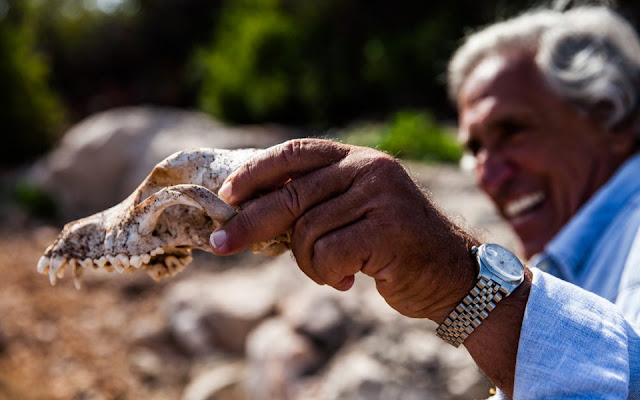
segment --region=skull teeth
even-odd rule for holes
[[[53,258],[49,270],[49,277],[51,285],[55,285],[57,281],[57,278],[62,278],[64,274],[64,268],[66,265],[68,260],[63,257],[58,256]]]
[[[43,274],[47,274],[50,266],[51,261],[50,257],[42,256],[39,261],[37,267],[37,269],[38,273]]]
[[[153,279],[157,281],[165,277],[170,276],[172,277],[183,270],[192,260],[191,256],[180,257],[171,256],[167,256],[164,261],[164,263],[158,263],[148,266],[146,269],[148,273]]]
[[[106,263],[107,263],[107,258],[104,256],[103,256],[96,260],[94,260],[95,265],[96,265],[100,268],[104,268]]]
[[[130,265],[137,269],[138,269],[142,266],[143,262],[142,258],[138,255],[133,255],[135,256],[132,256],[129,262],[130,262]]]
[[[159,255],[164,254],[164,249],[160,247],[157,248],[153,250],[149,253],[152,257],[156,255]]]
[[[104,269],[108,271],[113,271],[114,269],[120,273],[128,272],[132,272],[136,269],[144,269],[156,280],[166,276],[173,276],[184,269],[192,260],[191,255],[181,257],[172,255],[168,255],[160,262],[150,265],[152,258],[157,255],[161,255],[165,253],[164,249],[159,247],[147,253],[136,255],[130,257],[123,253],[115,255],[108,255],[95,259],[88,258],[80,259],[57,256],[50,257],[42,256],[39,261],[37,267],[37,271],[41,274],[48,275],[51,284],[55,285],[58,279],[63,279],[66,267],[70,267],[75,287],[79,289],[81,286],[81,276],[85,269],[90,267]]]
[[[74,284],[77,290],[81,289],[81,276],[87,263],[86,262],[87,258],[81,262],[83,263],[78,262],[74,262],[70,263],[72,266],[72,276]],[[72,261],[76,261],[73,258]]]

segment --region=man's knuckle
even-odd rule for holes
[[[237,176],[241,173],[242,177],[246,182],[250,182],[255,181],[256,173],[258,169],[258,162],[255,158],[251,158],[242,165],[233,175]]]
[[[254,232],[259,232],[258,219],[254,218],[252,214],[248,212],[240,212],[234,219],[234,227],[235,233],[239,236],[246,237],[249,233]]]
[[[294,139],[286,142],[282,144],[281,153],[285,162],[288,164],[294,164],[301,159],[301,157],[305,144],[303,139]]]
[[[282,208],[288,212],[289,212],[292,217],[297,217],[301,215],[303,210],[302,203],[301,195],[299,189],[295,183],[290,183],[283,186],[281,190],[281,196],[279,196]]]
[[[396,174],[405,170],[401,165],[396,159],[385,153],[379,153],[370,159],[370,164],[374,169],[384,173]]]

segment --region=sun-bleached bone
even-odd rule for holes
[[[66,224],[54,243],[46,249],[37,266],[38,272],[49,276],[51,284],[63,277],[66,269],[70,270],[77,288],[80,284],[80,277],[84,270],[90,267],[122,272],[143,269],[155,279],[174,275],[191,262],[191,249],[210,251],[209,236],[217,226],[235,216],[238,211],[223,201],[215,194],[229,174],[261,150],[257,149],[228,150],[201,148],[178,152],[161,161],[132,194],[118,205],[93,215]],[[281,254],[289,248],[289,233],[283,233],[279,237],[253,245],[253,251],[271,255]]]

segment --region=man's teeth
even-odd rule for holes
[[[184,269],[192,260],[191,256],[178,257],[169,255],[157,263],[152,265],[149,264],[154,256],[166,253],[163,248],[159,247],[147,253],[129,256],[123,253],[115,255],[108,255],[95,259],[88,258],[82,259],[68,258],[61,256],[55,256],[51,257],[43,256],[38,260],[37,271],[41,274],[48,275],[52,285],[56,284],[57,280],[63,278],[65,269],[68,265],[71,269],[72,275],[76,288],[80,289],[80,278],[83,271],[89,267],[105,269],[111,271],[114,269],[121,273],[135,269],[144,268],[155,280],[167,276],[172,276]]]
[[[505,212],[506,216],[510,218],[515,217],[519,215],[540,204],[545,198],[544,193],[540,192],[536,192],[519,198],[519,199],[509,202],[505,207]]]

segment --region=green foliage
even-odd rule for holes
[[[467,0],[444,3],[408,0],[399,3],[373,0],[334,0],[312,1],[286,0],[228,0],[223,3],[212,40],[198,51],[193,60],[194,70],[200,81],[200,107],[219,118],[240,123],[269,121],[326,127],[362,117],[379,116],[400,108],[427,107],[440,114],[453,112],[447,103],[443,76],[447,60],[463,35],[466,27],[482,25],[496,17],[496,10],[519,9],[529,0],[500,1],[489,4]]]
[[[462,149],[457,142],[453,133],[435,122],[430,113],[406,110],[395,113],[387,124],[370,124],[349,129],[343,138],[348,143],[372,147],[389,153],[400,158],[413,160],[428,161],[457,162],[462,155]]]
[[[447,60],[466,30],[515,13],[537,0],[500,0],[493,2],[458,0],[450,2],[363,0],[110,0],[0,0],[0,117],[2,121],[3,144],[0,148],[0,164],[22,163],[48,149],[55,142],[66,122],[72,123],[92,113],[114,107],[141,103],[190,108],[198,106],[218,118],[237,123],[278,122],[318,130],[360,119],[378,119],[396,110],[413,108],[428,109],[440,118],[454,118],[454,112],[446,99],[443,76]],[[56,91],[64,102],[67,111],[62,107]]]
[[[196,56],[196,64],[203,78],[201,105],[207,111],[215,115],[225,116],[229,119],[249,119],[258,121],[280,112],[279,108],[295,95],[295,85],[294,76],[281,67],[297,57],[295,42],[296,27],[293,19],[279,12],[276,0],[238,0],[230,3],[222,10],[216,37],[216,44],[212,50],[203,49]]]
[[[41,188],[26,181],[22,181],[17,183],[13,191],[13,196],[15,201],[19,206],[32,215],[43,218],[54,219],[57,213],[57,208],[54,200],[51,195]]]
[[[10,3],[9,11],[0,22],[0,86],[2,90],[0,97],[0,121],[2,121],[2,146],[0,146],[0,165],[22,162],[48,148],[59,137],[65,118],[63,109],[58,99],[47,83],[49,71],[46,61],[35,49],[36,37],[29,9],[17,0]]]

